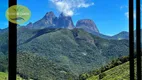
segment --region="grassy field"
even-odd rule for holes
[[[0,80],[8,80],[8,73],[6,73],[0,72]]]
[[[8,73],[0,72],[0,80],[8,80]],[[22,77],[17,76],[17,80],[26,80],[21,78]]]
[[[129,73],[129,62],[127,62],[125,63],[120,65],[113,68],[102,73],[104,75],[100,77],[102,78],[100,79],[99,79],[99,75],[89,77],[87,80],[125,80],[129,80],[129,76],[130,78]],[[136,63],[135,62],[135,64],[136,64]],[[136,71],[136,68],[135,69]]]

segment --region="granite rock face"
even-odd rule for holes
[[[92,20],[88,19],[81,19],[83,20],[79,20],[76,25],[77,28],[84,28],[82,29],[86,30],[90,32],[94,32],[99,33],[99,31],[96,25]]]
[[[56,17],[52,11],[51,12],[47,12],[43,18],[39,20],[34,23],[30,23],[25,27],[35,29],[50,28],[64,28],[73,29],[74,25],[71,17],[69,16],[64,16],[64,15],[62,12],[59,17]]]
[[[74,27],[74,25],[71,17],[70,16],[66,16],[62,13],[61,13],[58,19],[57,26],[63,28],[73,29]]]

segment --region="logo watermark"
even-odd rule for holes
[[[6,14],[6,18],[11,22],[17,24],[22,24],[29,20],[31,16],[31,12],[30,11],[27,7],[20,5],[13,5],[15,6],[11,6],[11,7],[7,9]]]

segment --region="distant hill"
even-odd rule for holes
[[[128,41],[129,37],[129,32],[123,31],[111,37],[114,39],[119,39],[117,40],[122,39],[127,39]],[[134,30],[134,42],[136,42],[136,30]],[[141,30],[141,37],[142,35],[142,28]],[[142,41],[142,36],[141,38],[141,43]]]
[[[129,38],[129,32],[123,31],[111,37],[114,39],[119,39],[117,40],[126,39],[128,40]]]

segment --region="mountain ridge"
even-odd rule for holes
[[[91,31],[99,33],[98,27],[97,29],[95,22],[90,19],[84,19],[78,20],[78,23],[77,22],[76,27],[74,24],[71,16],[66,16],[62,13],[58,16],[60,17],[56,17],[54,13],[51,11],[49,12],[47,12],[43,18],[33,23],[30,22],[30,23],[25,26],[28,28],[36,29],[47,28],[64,28],[71,29],[79,27],[89,31]],[[82,25],[83,24],[84,26],[85,24],[85,27],[81,27],[78,25]],[[80,23],[82,23],[80,24],[79,23]]]
[[[77,28],[81,28],[88,32],[103,38],[108,39],[114,39],[118,40],[123,39],[128,39],[129,37],[129,36],[128,32],[124,31],[121,32],[115,35],[111,36],[105,35],[99,32],[99,30],[94,21],[90,19],[81,19],[77,21],[76,25],[74,25],[73,21],[71,16],[65,16],[62,12],[57,18],[54,13],[55,12],[49,11],[51,12],[47,12],[43,18],[33,23],[30,22],[30,23],[25,26],[25,27],[33,29],[37,29],[52,28],[65,28],[70,29]]]
[[[90,19],[80,19],[82,20],[78,20],[76,26],[76,28],[82,28],[87,31],[90,32],[95,32],[99,34],[99,31],[95,23],[93,23],[95,22]]]
[[[60,17],[56,17],[54,13],[51,11],[49,12],[47,12],[43,18],[33,23],[30,22],[30,23],[25,26],[28,28],[36,29],[51,28],[65,28],[72,29],[74,26],[72,19],[70,16],[66,16],[62,13],[58,16]]]

